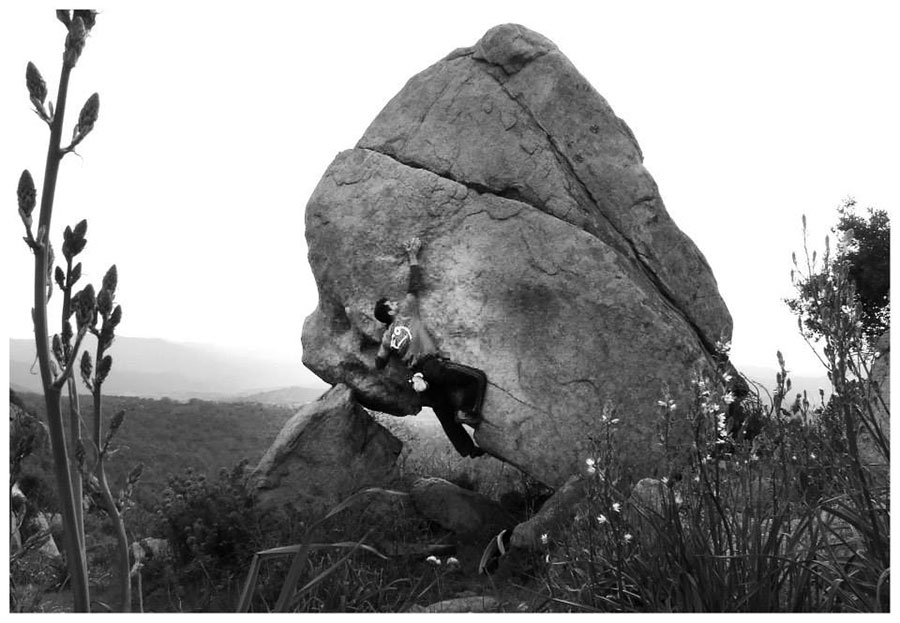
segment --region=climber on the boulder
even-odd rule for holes
[[[418,294],[423,286],[422,269],[418,262],[418,255],[423,243],[415,237],[405,244],[410,269],[407,295],[401,303],[384,297],[375,304],[374,313],[376,319],[387,325],[375,362],[376,369],[384,369],[391,353],[395,353],[413,374],[410,381],[415,391],[421,394],[425,404],[433,409],[453,446],[462,456],[477,457],[485,452],[474,443],[462,423],[475,427],[481,419],[481,412],[487,381],[485,374],[480,370],[453,362],[441,355],[420,316]]]

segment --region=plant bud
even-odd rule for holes
[[[62,340],[58,334],[54,334],[52,340],[52,352],[57,361],[62,365],[65,365],[65,360],[62,345]]]
[[[97,366],[97,383],[103,383],[111,370],[112,364],[112,357],[109,355],[105,355],[99,362]]]
[[[144,466],[141,462],[134,468],[131,471],[128,475],[126,481],[128,485],[132,486],[140,480]]]
[[[80,364],[80,371],[82,380],[88,388],[92,390],[91,377],[93,366],[91,357],[89,352],[85,350],[83,353]]]
[[[76,227],[74,232],[68,225],[64,231],[64,237],[63,252],[66,259],[70,260],[81,252],[86,245],[87,240],[83,237],[86,230],[86,221],[82,221]],[[85,228],[80,226],[85,223]]]
[[[82,266],[80,262],[75,265],[71,272],[69,276],[69,287],[72,287],[79,279],[81,275]]]
[[[78,293],[73,299],[73,305],[76,317],[76,323],[79,329],[94,324],[94,313],[96,305],[95,293],[92,285],[88,284],[85,288]]]
[[[120,323],[122,315],[122,310],[120,305],[117,305],[113,311],[110,317],[110,324],[114,329]]]
[[[88,32],[93,28],[96,22],[97,10],[74,10],[74,16],[82,19],[85,27]]]
[[[83,441],[80,439],[77,441],[75,454],[77,463],[79,467],[83,467],[85,461],[86,455],[86,449]]]
[[[47,89],[45,81],[37,68],[32,62],[28,62],[26,70],[26,84],[30,98],[37,108],[41,108],[47,96]]]
[[[123,422],[125,417],[125,410],[120,410],[112,417],[110,424],[110,436],[116,432]]]
[[[108,322],[104,322],[99,335],[99,348],[104,351],[111,347],[115,337],[114,326]]]
[[[117,269],[115,264],[109,268],[102,281],[102,289],[109,291],[110,295],[114,295],[117,285]]]
[[[108,317],[112,310],[112,306],[113,302],[111,293],[103,287],[97,297],[97,308],[99,313],[104,319]]]
[[[98,118],[99,110],[99,97],[98,93],[93,93],[85,103],[79,115],[78,123],[75,129],[76,136],[83,138],[92,130],[94,125]]]
[[[60,266],[56,266],[55,271],[55,280],[58,286],[61,290],[65,289],[65,274]]]
[[[36,189],[30,172],[26,169],[21,174],[17,190],[19,211],[23,219],[27,218],[30,225],[30,218],[36,204]]]
[[[75,16],[68,25],[69,32],[66,39],[63,59],[65,67],[74,68],[83,50],[86,40],[87,31],[84,21],[80,16]]]
[[[63,323],[62,337],[65,344],[70,344],[71,340],[73,336],[73,332],[71,324],[67,318]]]

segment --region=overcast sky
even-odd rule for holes
[[[59,249],[64,226],[88,218],[88,245],[82,257],[86,278],[98,284],[109,264],[118,265],[124,335],[223,344],[299,363],[301,323],[317,304],[315,285],[307,261],[302,218],[307,199],[336,153],[353,146],[371,121],[408,79],[458,47],[471,46],[494,24],[517,22],[550,38],[633,129],[670,215],[706,255],[734,319],[733,357],[737,365],[773,365],[779,348],[797,374],[820,372],[781,299],[790,294],[791,251],[802,249],[801,214],[808,215],[814,245],[820,247],[844,197],[893,212],[898,204],[898,147],[900,143],[897,17],[893,2],[567,2],[351,2],[335,0],[327,3],[276,2],[106,3],[71,81],[68,129],[83,101],[94,91],[100,92],[100,118],[92,135],[62,165],[54,214],[53,243]],[[15,190],[21,169],[28,167],[41,187],[47,138],[46,126],[30,111],[23,75],[29,59],[42,71],[54,101],[65,29],[48,9],[21,0],[5,6],[0,75],[1,181],[7,208],[2,212],[4,308],[9,337],[30,337],[32,262],[15,208]]]

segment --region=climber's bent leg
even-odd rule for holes
[[[474,426],[480,421],[487,381],[485,373],[477,368],[456,363],[444,358],[433,357],[425,361],[421,368],[423,375],[436,391],[442,394],[457,411],[464,412],[457,420]]]
[[[483,455],[484,451],[476,446],[466,430],[455,419],[456,413],[456,409],[447,403],[431,405],[446,435],[458,453],[465,457],[477,457]]]
[[[454,393],[457,407],[464,414],[459,420],[474,426],[482,418],[482,410],[487,383],[487,379],[485,373],[479,369],[450,361],[446,361],[444,365],[446,370],[446,375],[453,377],[453,384],[456,389]]]

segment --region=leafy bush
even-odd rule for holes
[[[178,579],[175,588],[183,600],[193,591],[200,591],[191,600],[201,604],[212,601],[216,593],[226,593],[237,586],[246,572],[247,563],[261,543],[261,524],[264,519],[263,514],[257,510],[244,486],[247,461],[243,460],[229,470],[224,468],[219,472],[218,479],[212,480],[190,468],[186,469],[183,475],[170,476],[159,507],[156,511],[155,535],[167,539],[173,556],[170,567],[166,569],[156,569],[170,575],[166,580]],[[154,573],[150,570],[147,574],[152,582]]]
[[[696,379],[694,404],[677,406],[663,396],[659,431],[668,431],[671,418],[688,417],[693,434],[687,467],[660,481],[642,481],[643,491],[637,496],[617,471],[615,419],[601,415],[596,458],[587,458],[588,490],[571,529],[545,537],[544,556],[537,570],[551,607],[563,610],[717,612],[786,611],[825,612],[888,612],[890,604],[890,499],[886,467],[889,463],[889,441],[880,425],[890,412],[870,374],[877,353],[870,334],[876,325],[869,322],[857,292],[860,276],[851,277],[852,263],[863,261],[844,215],[839,229],[846,234],[834,256],[827,240],[821,266],[816,264],[816,252],[806,258],[805,273],[795,258],[794,280],[799,295],[789,303],[807,340],[824,343],[820,357],[833,386],[832,398],[813,407],[807,395],[799,394],[790,406],[785,401],[792,384],[780,352],[775,390],[766,404],[757,394],[745,396],[737,410],[723,407],[736,397],[723,389],[729,373],[720,369],[718,379]],[[744,421],[757,421],[753,435],[737,435],[728,414],[741,413]],[[863,432],[879,460],[864,461],[860,441]],[[674,466],[679,459],[663,433],[659,438]],[[874,218],[873,230],[887,230],[887,219]],[[864,262],[885,259],[877,254]]]

